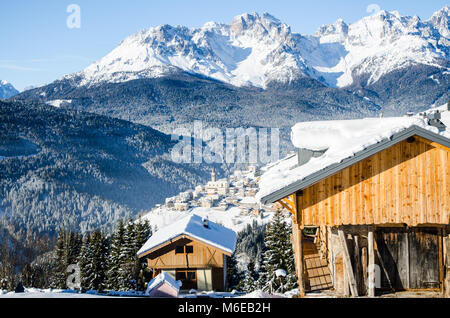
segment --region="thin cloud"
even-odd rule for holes
[[[14,64],[0,64],[0,68],[3,69],[15,70],[20,71],[34,71],[36,72],[43,71],[42,69],[27,67],[22,66]]]
[[[93,59],[88,57],[76,55],[62,55],[60,56],[48,58],[42,58],[26,59],[18,60],[14,59],[0,60],[0,63],[9,64],[14,64],[16,65],[20,63],[43,63],[59,61],[63,60],[64,61],[71,60],[92,61]]]

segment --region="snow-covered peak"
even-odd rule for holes
[[[270,81],[288,82],[304,75],[303,71],[306,67],[299,55],[294,52],[296,44],[292,39],[291,28],[268,13],[261,15],[253,13],[236,16],[231,25],[209,22],[200,28],[191,29],[181,26],[174,27],[169,25],[163,25],[139,32],[123,40],[117,48],[99,61],[91,65],[83,71],[74,75],[82,77],[82,85],[90,85],[102,82],[122,82],[140,78],[161,76],[178,70],[201,74],[228,83],[238,86],[251,86],[266,87]]]
[[[448,38],[448,6],[434,14],[431,19],[423,22],[416,16],[403,16],[397,11],[390,12],[380,11],[373,15],[365,17],[358,21],[347,26],[341,19],[331,25],[323,25],[314,36],[302,40],[301,53],[307,65],[315,69],[317,78],[323,78],[329,86],[345,87],[354,84],[356,78],[368,78],[366,84],[375,83],[384,75],[408,66],[421,64],[445,68],[444,60],[448,60],[450,42]]]
[[[261,17],[257,12],[253,13],[248,13],[237,16],[234,18],[231,24],[231,30],[236,34],[238,34],[250,30],[259,29],[263,31],[268,31],[269,33],[271,29],[278,28],[284,25],[281,21],[268,13],[264,13]]]
[[[327,42],[344,41],[348,34],[348,26],[342,19],[338,19],[334,24],[321,26],[317,32],[316,32],[315,36],[321,38],[322,42]]]
[[[445,7],[433,14],[431,18],[428,20],[444,37],[448,38],[450,37],[450,33],[449,16],[450,8],[449,6],[445,6]]]
[[[13,85],[8,82],[5,80],[0,80],[0,99],[7,99],[16,95],[19,93],[13,86]]]

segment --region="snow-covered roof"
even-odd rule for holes
[[[305,165],[298,166],[298,156],[290,156],[264,168],[259,184],[260,190],[255,197],[265,204],[267,199],[283,189],[289,189],[307,179],[331,167],[339,169],[338,165],[344,161],[364,153],[369,149],[376,148],[376,145],[389,142],[396,136],[409,131],[413,134],[420,131],[425,132],[430,136],[439,138],[449,145],[450,141],[450,112],[446,110],[446,106],[434,109],[441,111],[441,120],[447,127],[446,131],[441,131],[437,128],[429,125],[427,121],[423,116],[380,118],[369,118],[357,120],[346,120],[307,122],[299,123],[292,127],[291,140],[295,147],[319,151],[327,149],[325,153],[319,157],[310,159]],[[301,188],[292,190],[292,194]]]
[[[172,287],[178,292],[180,288],[182,285],[181,281],[176,281],[171,275],[166,272],[162,272],[157,276],[150,281],[149,283],[145,294],[148,295],[154,289],[158,287],[164,283],[166,283]]]
[[[155,248],[172,240],[182,235],[185,235],[193,239],[197,240],[231,254],[234,252],[236,241],[236,232],[230,229],[208,220],[208,227],[204,226],[203,218],[197,214],[192,214],[173,223],[155,232],[138,252],[138,256],[140,256]]]
[[[257,204],[258,202],[258,200],[254,197],[243,197],[240,201],[240,203],[245,204]]]

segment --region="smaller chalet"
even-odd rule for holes
[[[181,290],[195,289],[201,291],[224,291],[226,287],[226,257],[231,255],[234,251],[236,243],[236,233],[232,230],[210,221],[206,218],[193,214],[177,221],[153,234],[150,238],[138,252],[138,257],[147,259],[148,266],[153,272],[153,278],[162,273],[166,273],[176,280],[182,282]]]

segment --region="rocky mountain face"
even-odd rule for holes
[[[127,38],[109,54],[80,73],[66,77],[81,76],[80,85],[90,85],[101,82],[123,82],[133,79],[158,77],[169,74],[177,69],[206,76],[236,86],[252,86],[266,88],[271,82],[288,83],[304,76],[308,76],[319,80],[331,87],[346,87],[356,83],[365,85],[377,82],[381,77],[394,71],[415,65],[425,65],[446,68],[449,56],[449,30],[448,21],[449,7],[445,7],[428,20],[422,21],[417,17],[402,16],[397,12],[382,11],[349,25],[340,20],[331,25],[323,25],[314,36],[305,36],[292,32],[289,26],[267,13],[260,15],[256,13],[246,14],[235,17],[230,25],[212,22],[206,23],[203,27],[194,29],[164,25],[140,32]],[[365,81],[361,82],[365,74],[369,75]]]
[[[13,85],[4,80],[0,80],[0,99],[7,99],[12,97],[18,94],[19,92],[13,86]]]

